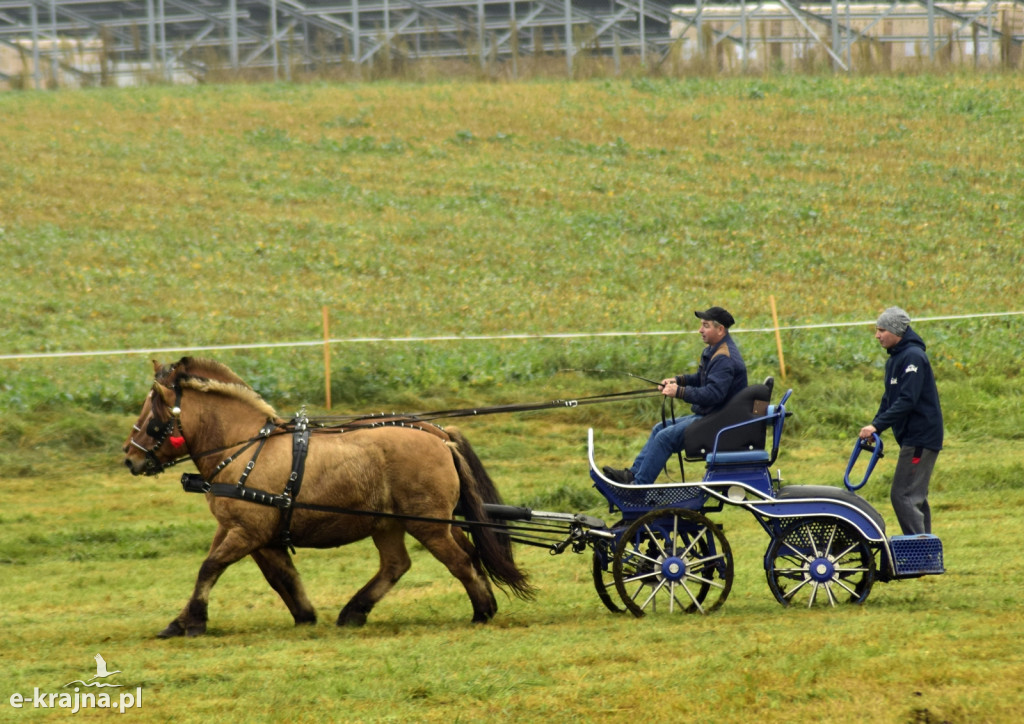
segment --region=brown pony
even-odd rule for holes
[[[154,361],[155,382],[124,448],[125,463],[134,475],[159,473],[170,465],[190,458],[206,482],[217,485],[205,495],[218,527],[187,606],[158,636],[201,635],[207,628],[209,593],[226,567],[250,554],[298,624],[315,623],[317,617],[289,554],[289,546],[321,548],[336,547],[371,537],[379,551],[380,569],[340,611],[337,625],[363,625],[370,611],[411,566],[404,535],[410,533],[461,581],[472,603],[474,622],[487,622],[498,610],[490,580],[524,598],[532,598],[532,589],[513,559],[508,535],[492,525],[469,525],[473,543],[451,517],[457,508],[467,521],[489,521],[482,504],[501,502],[494,485],[466,439],[454,428],[443,429],[426,423],[369,425],[366,421],[331,427],[311,425],[294,506],[290,510],[213,493],[244,484],[244,489],[281,497],[295,471],[295,422],[281,419],[273,408],[226,366],[212,361],[187,357],[165,367]]]

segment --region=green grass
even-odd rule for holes
[[[337,629],[331,624],[342,604],[373,571],[375,555],[366,542],[338,551],[300,551],[295,559],[322,620],[313,628],[294,628],[285,609],[248,560],[230,568],[212,594],[210,634],[203,639],[160,641],[153,638],[187,599],[213,527],[202,497],[180,492],[174,475],[136,480],[113,469],[57,472],[2,488],[0,531],[5,585],[3,667],[4,692],[54,689],[90,670],[97,651],[124,672],[121,681],[144,689],[144,721],[245,717],[255,721],[483,721],[506,715],[534,720],[625,721],[669,691],[685,700],[672,707],[692,721],[800,720],[939,721],[1013,721],[1018,707],[1015,691],[1024,669],[1016,643],[1021,633],[1018,587],[1021,489],[1017,481],[971,481],[975,450],[955,443],[940,460],[932,498],[937,530],[943,538],[949,572],[941,577],[876,585],[866,605],[827,611],[785,610],[772,599],[760,566],[767,538],[750,517],[730,508],[713,517],[724,525],[738,565],[732,595],[712,617],[651,617],[641,620],[610,614],[601,605],[590,582],[589,557],[520,548],[522,561],[540,587],[534,603],[501,597],[497,619],[483,627],[470,625],[470,605],[456,582],[424,550],[413,547],[414,568],[378,607],[363,630]],[[464,425],[509,499],[557,510],[578,510],[605,515],[600,497],[588,487],[578,428],[538,418]],[[790,483],[840,483],[847,444],[817,445],[796,440],[779,461]],[[865,492],[893,523],[885,495],[886,461]],[[539,444],[529,460],[506,439],[514,434]],[[1022,452],[1020,443],[997,454],[1008,461]],[[614,444],[615,432],[604,431],[598,443]],[[561,485],[574,491],[567,503]]]
[[[1016,721],[1021,703],[1021,609],[1024,386],[1019,369],[1023,317],[970,315],[1024,310],[1021,284],[1024,82],[1016,75],[818,77],[561,82],[229,86],[0,94],[1,355],[135,349],[133,354],[0,360],[0,701],[4,719],[53,719],[55,712],[7,711],[10,693],[52,689],[90,672],[97,652],[145,692],[141,720],[365,721],[521,720],[628,721],[644,715],[698,721]],[[533,603],[504,599],[490,626],[471,626],[468,600],[438,563],[416,548],[413,568],[359,631],[332,627],[338,610],[376,568],[369,543],[337,551],[300,551],[295,559],[322,621],[298,630],[250,561],[231,567],[212,594],[210,635],[197,641],[153,639],[185,603],[214,527],[201,497],[181,492],[174,475],[134,480],[120,466],[120,448],[151,381],[151,350],[318,340],[326,305],[334,338],[664,331],[651,337],[339,344],[332,346],[333,411],[423,410],[578,397],[639,386],[622,371],[654,377],[690,367],[700,351],[691,310],[721,303],[734,311],[752,379],[779,373],[769,298],[773,295],[783,327],[869,321],[891,303],[906,307],[918,322],[939,377],[948,439],[932,484],[932,505],[949,572],[942,576],[876,586],[865,606],[824,612],[782,609],[768,591],[761,564],[768,537],[740,510],[719,513],[739,566],[730,599],[712,616],[636,620],[607,613],[592,588],[589,557],[525,549],[520,556],[541,590]],[[460,421],[510,503],[609,517],[586,475],[586,428],[595,428],[602,462],[625,462],[660,414],[654,401]],[[840,484],[854,436],[877,406],[884,358],[867,325],[783,331],[793,412],[779,466],[790,484]],[[323,350],[314,346],[207,353],[229,364],[285,415],[324,405]],[[884,459],[864,494],[895,525],[886,494],[893,463]]]

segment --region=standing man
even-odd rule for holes
[[[704,416],[720,410],[735,394],[747,386],[747,370],[739,350],[728,331],[735,321],[732,315],[722,307],[715,306],[703,311],[693,312],[701,321],[699,332],[706,346],[701,355],[698,371],[665,379],[658,385],[663,395],[689,402],[693,414],[655,425],[648,440],[630,468],[622,470],[604,466],[603,472],[610,479],[618,483],[653,484],[671,456],[685,448],[685,429],[694,422]]]
[[[900,307],[889,307],[877,319],[875,337],[890,355],[885,366],[885,391],[873,422],[860,430],[859,437],[865,439],[890,427],[900,449],[891,489],[891,502],[904,535],[931,533],[930,509],[927,499],[930,478],[943,441],[943,422],[936,382],[923,341],[911,328],[909,315]]]

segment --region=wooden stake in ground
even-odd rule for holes
[[[782,343],[774,295],[770,295],[770,301],[778,352],[780,369],[781,380],[785,382],[786,374]]]
[[[332,406],[331,395],[330,353],[329,318],[328,309],[326,305],[322,309],[323,328],[324,340],[324,357],[325,379],[325,399],[326,409],[330,410]]]

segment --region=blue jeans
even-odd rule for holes
[[[634,476],[633,484],[644,485],[653,484],[673,454],[684,450],[685,431],[691,424],[702,418],[700,415],[689,415],[674,420],[662,422],[655,425],[648,440],[630,468]]]

